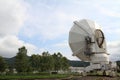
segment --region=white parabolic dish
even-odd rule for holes
[[[107,62],[109,61],[108,58],[108,54],[106,52],[106,47],[105,38],[100,26],[95,22],[90,20],[84,19],[82,20],[78,21],[80,22],[75,21],[74,24],[69,33],[69,44],[74,56],[76,56],[82,60],[85,61],[101,61],[99,62],[104,61],[102,62],[107,61]],[[99,58],[101,59],[98,59]],[[96,59],[98,60],[95,60]]]

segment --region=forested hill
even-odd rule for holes
[[[13,58],[4,58],[8,65],[10,65],[12,68],[14,65],[15,57],[11,57]]]
[[[69,66],[76,67],[85,67],[91,65],[89,64],[91,63],[82,61],[74,60],[68,60],[69,62]],[[13,66],[14,65],[15,57],[11,57],[13,58],[4,58],[9,65]]]
[[[90,65],[90,63],[89,62],[79,61],[73,60],[69,60],[69,65],[73,67],[85,67]]]

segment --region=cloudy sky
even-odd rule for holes
[[[69,59],[76,60],[77,58],[72,56],[72,53],[69,47],[68,42],[68,35],[69,31],[73,24],[73,21],[79,20],[85,18],[85,19],[89,19],[95,21],[100,25],[101,25],[107,41],[107,45],[108,53],[110,53],[110,59],[113,60],[120,60],[120,36],[119,38],[120,32],[120,2],[119,0],[113,1],[115,0],[0,0],[0,55],[6,57],[11,57],[15,56],[18,51],[18,48],[24,46],[28,49],[28,55],[35,54],[40,54],[44,51],[49,51],[50,53],[59,52],[60,52]]]

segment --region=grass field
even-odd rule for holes
[[[2,75],[0,76],[0,80],[4,79],[7,80],[15,80],[28,79],[48,79],[46,78],[51,79],[55,79],[66,78],[70,76],[66,74],[52,74],[50,75]]]

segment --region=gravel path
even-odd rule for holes
[[[120,77],[109,77],[97,76],[87,76],[83,77],[77,77],[70,80],[120,80]]]

